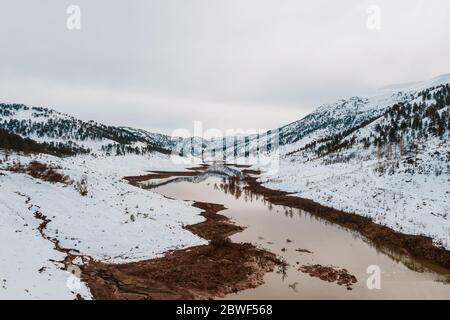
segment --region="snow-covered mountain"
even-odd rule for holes
[[[288,192],[343,211],[369,217],[375,222],[406,234],[418,234],[431,237],[435,244],[450,250],[450,74],[429,81],[384,88],[368,97],[354,97],[322,106],[303,119],[265,133],[210,139],[199,137],[172,137],[135,128],[106,126],[92,121],[86,122],[50,109],[14,104],[0,104],[0,238],[5,245],[0,265],[3,274],[0,298],[76,298],[76,293],[65,284],[70,273],[63,268],[65,254],[56,250],[51,241],[57,241],[62,248],[74,248],[95,259],[115,262],[134,261],[157,257],[168,250],[204,244],[205,240],[189,232],[183,227],[203,220],[189,202],[172,200],[155,193],[131,186],[122,177],[132,175],[145,175],[150,170],[183,171],[190,167],[164,153],[189,154],[220,159],[244,161],[263,171],[259,181],[267,187]],[[56,183],[34,176],[24,168],[31,168],[36,161],[59,174],[63,182]],[[259,152],[272,155],[278,166],[270,170],[252,154]],[[92,297],[83,283],[78,293],[85,298]],[[84,181],[87,194],[83,194],[77,186]],[[31,155],[13,151],[35,151]],[[82,266],[82,258],[73,262]],[[54,155],[75,155],[71,157],[58,157]]]
[[[61,149],[66,153],[78,154],[83,153],[113,155],[132,153],[140,154],[155,151],[166,153],[172,152],[182,155],[193,155],[200,158],[232,161],[245,159],[261,153],[274,153],[282,157],[293,155],[307,159],[312,157],[341,156],[341,151],[351,149],[362,143],[367,157],[380,154],[400,143],[403,150],[417,149],[418,140],[425,142],[438,134],[442,138],[446,137],[448,116],[450,73],[427,81],[386,87],[368,97],[352,97],[318,107],[315,111],[302,119],[264,133],[207,139],[200,137],[180,138],[129,127],[118,127],[108,126],[92,121],[86,122],[50,109],[16,104],[0,104],[0,127],[23,137]]]
[[[0,128],[20,137],[29,139],[43,145],[40,149],[52,149],[52,154],[69,155],[84,154],[113,156],[127,154],[142,154],[156,152],[167,154],[172,152],[180,155],[195,154],[200,157],[203,150],[210,150],[222,140],[207,140],[200,137],[174,137],[163,134],[151,132],[141,129],[122,126],[118,127],[105,125],[94,121],[84,121],[48,108],[15,104],[0,103]],[[7,137],[16,141],[18,139]]]
[[[338,149],[359,143],[378,145],[378,149],[387,146],[388,142],[402,143],[404,148],[411,148],[412,140],[420,130],[420,137],[423,141],[435,135],[434,129],[428,130],[427,126],[435,126],[442,138],[447,130],[445,123],[448,112],[448,85],[450,81],[450,73],[435,78],[429,81],[386,87],[368,97],[352,97],[318,107],[315,111],[302,119],[265,133],[206,139],[202,137],[193,137],[187,138],[173,137],[136,128],[107,126],[93,121],[86,122],[50,109],[16,104],[0,104],[0,127],[23,137],[42,142],[77,153],[84,153],[114,155],[129,153],[143,153],[157,151],[165,153],[172,152],[184,155],[192,155],[209,159],[224,159],[231,161],[248,157],[261,152],[269,153],[274,152],[282,156],[294,155],[311,156],[322,156],[335,153]],[[396,135],[386,139],[389,134]]]
[[[400,105],[408,109],[415,104],[422,106],[423,104],[432,105],[437,103],[435,94],[442,96],[443,102],[439,101],[439,109],[449,104],[448,97],[448,85],[450,81],[450,73],[430,80],[409,85],[402,85],[384,88],[367,97],[352,97],[318,107],[315,111],[302,119],[291,123],[280,128],[271,130],[270,135],[275,136],[280,147],[278,151],[282,156],[299,150],[310,144],[320,144],[326,139],[340,138],[358,129],[369,125],[388,112],[397,112]],[[249,135],[246,142],[241,144],[239,148],[244,148],[247,143],[249,150],[255,150],[257,145],[256,140],[260,141],[259,146],[262,147],[261,142],[267,141],[267,135]],[[417,116],[423,115],[423,107]]]
[[[391,142],[401,143],[406,147],[411,147],[412,136],[422,132],[419,136],[426,141],[435,135],[434,129],[429,130],[426,126],[438,126],[434,128],[439,131],[439,136],[444,137],[444,133],[448,128],[445,123],[448,112],[449,99],[448,88],[450,81],[450,74],[440,76],[428,81],[386,87],[368,96],[343,99],[336,102],[320,106],[313,112],[302,119],[279,128],[273,129],[266,132],[212,139],[204,139],[197,137],[186,139],[171,140],[172,145],[165,143],[166,148],[197,156],[203,155],[205,159],[226,160],[230,162],[235,160],[242,161],[248,158],[256,159],[260,153],[275,153],[279,156],[288,156],[293,154],[306,156],[306,149],[311,156],[318,150],[317,156],[336,151],[344,146],[350,147],[349,142],[356,143],[356,133],[364,145],[372,144],[387,147],[387,137],[392,127],[396,135]],[[420,119],[420,127],[416,123]],[[252,163],[250,159],[246,162]]]
[[[329,139],[340,140],[358,130],[366,129],[373,131],[373,124],[378,122],[388,126],[392,125],[396,130],[398,125],[400,135],[406,134],[407,127],[411,128],[414,117],[420,117],[424,121],[428,123],[424,117],[431,114],[425,114],[427,108],[434,105],[441,113],[446,111],[445,104],[450,105],[448,86],[450,82],[450,74],[422,83],[416,83],[411,87],[403,87],[401,91],[385,89],[369,97],[356,97],[321,106],[314,112],[301,120],[280,128],[280,144],[285,146],[283,152],[288,153],[298,150],[309,144],[317,144],[317,149]],[[396,118],[389,124],[379,118],[388,115]],[[373,142],[379,134],[374,133],[367,138]],[[432,119],[434,120],[435,109],[429,109],[428,113],[433,113]],[[400,126],[404,120],[406,126]]]
[[[69,115],[63,114],[51,109],[40,107],[32,107],[20,104],[6,104],[2,103],[0,106],[0,127],[9,131],[22,137],[31,139],[37,142],[48,144],[55,148],[59,148],[70,154],[93,154],[116,155],[131,153],[139,154],[157,151],[164,153],[170,152],[164,146],[170,146],[169,142],[170,137],[159,134],[142,134],[137,130],[128,130],[127,128],[108,126],[92,121],[86,122]]]
[[[437,244],[450,248],[450,156],[450,75],[445,75],[423,83],[415,83],[410,86],[402,86],[401,90],[388,88],[370,97],[350,99],[320,107],[313,113],[301,120],[280,128],[280,146],[278,150],[278,170],[262,178],[261,182],[272,188],[284,190],[346,212],[353,212],[370,217],[376,222],[407,234],[418,234],[430,236]]]

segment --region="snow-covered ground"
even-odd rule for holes
[[[40,223],[34,216],[25,202],[26,198],[14,192],[10,192],[3,188],[2,183],[0,202],[0,244],[1,248],[0,255],[0,299],[73,299],[76,293],[80,293],[86,298],[90,297],[89,290],[82,284],[78,292],[72,292],[67,284],[70,279],[71,274],[61,269],[63,263],[57,262],[64,260],[65,254],[55,250],[52,243],[42,237],[37,229]],[[15,189],[20,191],[20,185]],[[4,176],[0,176],[3,182]]]
[[[207,242],[183,228],[184,225],[201,222],[200,210],[195,208],[188,202],[171,200],[150,191],[133,187],[121,178],[125,176],[145,174],[147,170],[181,170],[182,166],[174,164],[169,157],[160,155],[104,157],[79,156],[62,159],[46,155],[39,155],[28,157],[12,154],[0,167],[5,168],[18,160],[23,164],[35,160],[60,167],[59,171],[78,182],[84,174],[88,178],[88,195],[83,197],[75,188],[73,184],[51,183],[36,179],[28,175],[0,170],[0,244],[2,248],[0,252],[0,298],[24,298],[39,299],[43,298],[70,299],[79,293],[88,298],[90,292],[83,286],[78,292],[72,292],[66,284],[70,275],[67,271],[61,270],[64,254],[54,249],[52,242],[43,238],[37,229],[41,221],[33,216],[37,210],[51,220],[46,226],[44,232],[47,237],[58,239],[62,248],[76,249],[83,255],[87,255],[100,260],[120,263],[158,257],[168,250],[203,244]],[[4,154],[0,150],[0,159],[4,159]]]

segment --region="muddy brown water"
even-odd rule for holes
[[[266,274],[264,284],[254,289],[250,289],[229,295],[224,299],[450,299],[450,271],[399,254],[382,247],[376,247],[357,233],[325,221],[305,211],[269,204],[262,198],[242,188],[242,184],[234,188],[229,188],[224,177],[210,176],[202,179],[194,178],[175,179],[171,182],[151,189],[168,197],[183,200],[192,200],[222,204],[228,209],[220,212],[238,225],[245,227],[244,231],[231,236],[233,242],[249,242],[276,254],[283,258],[289,265],[284,272],[276,271]],[[308,264],[330,265],[346,269],[357,278],[358,282],[353,285],[353,290],[348,290],[343,286],[320,280],[298,270],[300,266]],[[368,289],[367,282],[370,276],[367,272],[368,266],[377,266],[381,272],[380,289]],[[311,253],[297,251],[297,249],[309,250]]]

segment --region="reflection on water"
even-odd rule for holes
[[[358,233],[332,223],[300,209],[271,204],[261,196],[250,191],[238,177],[230,177],[217,172],[201,174],[195,177],[179,177],[144,183],[142,188],[150,188],[168,197],[185,200],[193,200],[223,204],[227,209],[221,213],[231,218],[236,224],[246,227],[244,231],[231,237],[234,242],[249,242],[275,253],[283,258],[289,265],[266,275],[264,284],[258,288],[245,290],[227,297],[233,299],[296,299],[307,298],[394,299],[408,298],[417,299],[450,299],[450,272],[434,265],[424,263],[384,247],[376,246]],[[306,264],[332,265],[346,269],[357,277],[358,281],[351,292],[335,284],[322,281],[299,271],[299,267]],[[365,284],[369,275],[366,271],[369,265],[376,265],[380,267],[382,274],[380,290],[369,290]]]
[[[226,181],[227,175],[221,172],[204,172],[200,174],[195,176],[185,176],[165,178],[153,180],[144,181],[139,183],[139,186],[144,189],[153,189],[168,184],[183,182],[199,183],[204,181],[211,177],[215,177],[222,178]]]
[[[240,181],[239,177],[227,177],[222,177],[222,182],[219,184],[214,184],[214,188],[222,191],[226,194],[229,194],[235,197],[235,199],[239,199],[244,192],[244,202],[260,201],[261,200],[267,207],[269,211],[273,211],[273,204],[260,195],[254,193],[249,189],[244,188],[245,185]],[[430,265],[428,269],[425,264],[413,260],[408,256],[404,254],[400,254],[396,251],[390,249],[386,247],[375,244],[355,231],[338,225],[336,227],[344,229],[348,232],[352,233],[353,236],[367,242],[369,246],[386,254],[396,261],[404,264],[408,269],[422,273],[436,269],[438,273],[440,269],[445,274],[445,270],[437,266]],[[280,206],[284,212],[286,217],[293,218],[295,214],[298,216],[307,215],[313,219],[319,220],[321,223],[328,224],[334,224],[318,216],[310,214],[304,210],[285,206]]]

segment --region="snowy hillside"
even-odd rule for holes
[[[322,106],[303,119],[266,133],[207,139],[200,137],[176,138],[127,127],[112,127],[93,122],[85,122],[49,109],[13,104],[0,104],[0,137],[0,241],[9,244],[0,256],[0,298],[74,298],[77,293],[89,299],[89,290],[83,286],[77,291],[69,290],[66,284],[68,273],[61,268],[67,252],[80,257],[86,255],[98,260],[119,262],[140,260],[158,256],[171,249],[203,244],[203,240],[182,227],[204,220],[190,203],[171,200],[150,191],[133,187],[123,180],[124,176],[144,174],[146,169],[176,171],[186,168],[174,159],[174,154],[193,155],[199,158],[246,162],[263,171],[260,181],[270,188],[287,191],[343,211],[371,217],[375,222],[406,234],[422,234],[432,237],[436,245],[450,248],[450,74],[425,82],[386,88],[369,97],[355,97]],[[263,162],[254,153],[265,153],[278,165]],[[16,151],[35,151],[27,155]],[[68,157],[52,156],[59,153]]]
[[[423,83],[417,83],[410,87],[403,87],[402,91],[388,92],[384,89],[382,95],[365,98],[355,98],[332,105],[320,107],[316,112],[299,121],[280,129],[281,146],[279,150],[280,158],[279,169],[274,175],[262,177],[261,181],[272,188],[285,190],[335,208],[371,217],[377,222],[404,233],[430,235],[436,243],[450,249],[450,76],[446,75]]]
[[[199,137],[168,139],[145,131],[139,130],[140,134],[158,140],[168,149],[184,155],[194,155],[198,157],[202,157],[206,160],[222,160],[252,163],[258,155],[269,154],[273,152],[282,156],[300,151],[322,141],[327,141],[347,135],[351,132],[369,125],[377,119],[392,111],[397,106],[413,107],[415,103],[420,107],[424,104],[430,105],[437,102],[434,98],[435,91],[438,91],[450,83],[450,75],[443,75],[429,81],[419,82],[409,85],[400,85],[383,88],[369,96],[361,97],[352,97],[318,107],[315,111],[304,118],[279,128],[266,131],[216,138],[207,138]],[[423,98],[424,92],[432,96]],[[447,93],[441,92],[444,98]],[[420,116],[425,110],[421,109]]]
[[[410,86],[402,86],[399,88],[385,88],[378,91],[367,97],[352,97],[318,107],[315,111],[302,119],[277,129],[273,129],[268,132],[274,137],[268,137],[264,134],[248,136],[246,142],[240,144],[239,148],[246,148],[254,153],[257,147],[264,149],[264,143],[271,140],[277,143],[280,147],[276,152],[282,155],[297,151],[307,145],[336,135],[360,126],[364,126],[380,116],[384,115],[387,110],[395,105],[404,105],[418,103],[417,99],[420,99],[419,94],[426,90],[445,85],[450,83],[450,74],[437,77],[429,81],[416,83]],[[431,98],[427,103],[431,103]]]
[[[87,154],[120,155],[128,153],[141,154],[156,151],[167,153],[170,151],[164,148],[170,138],[166,136],[157,134],[151,135],[138,135],[131,131],[123,128],[108,126],[92,121],[86,122],[50,109],[39,107],[31,107],[19,104],[0,104],[0,127],[23,137],[29,138],[38,142],[44,142],[56,147],[63,149],[68,149],[73,154]]]
[[[173,164],[166,155],[133,155],[109,157],[83,156],[60,158],[44,155],[24,156],[12,153],[7,155],[0,151],[0,213],[0,239],[3,244],[0,259],[0,298],[18,298],[41,299],[45,298],[70,299],[79,293],[88,298],[90,293],[84,286],[73,292],[65,285],[70,274],[62,269],[65,254],[55,248],[53,243],[77,256],[87,256],[104,261],[123,262],[152,258],[160,255],[168,250],[206,243],[203,239],[184,229],[183,226],[203,221],[199,211],[188,202],[170,200],[158,194],[129,185],[123,176],[144,174],[149,167],[155,170],[181,170],[185,168]],[[51,182],[10,168],[26,167],[33,161],[46,164],[66,177],[60,182]],[[77,183],[86,178],[86,195],[81,193]],[[49,222],[42,227],[42,222],[47,218]]]

